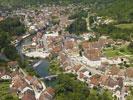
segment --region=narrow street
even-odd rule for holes
[[[39,98],[41,94],[46,88],[46,86],[42,80],[38,79],[41,83],[43,87],[43,90],[39,92],[37,91],[33,85],[30,85],[35,93],[35,97],[39,99]],[[26,71],[25,73],[24,70],[21,68],[19,68],[19,72],[21,72],[24,76],[25,78],[27,75]]]

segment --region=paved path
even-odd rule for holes
[[[102,72],[98,70],[95,69],[97,68],[93,68],[88,65],[87,66],[84,62],[83,64],[83,61],[79,61],[79,59],[77,58],[73,59],[72,58],[73,63],[77,64],[77,62],[82,64],[83,66],[84,64],[84,67],[94,74],[102,74]],[[71,58],[70,57],[70,59],[71,59]]]
[[[121,95],[120,100],[125,100],[124,94],[125,92],[125,87],[123,86],[121,91]]]
[[[23,74],[26,78],[27,74],[27,73],[22,70],[24,69],[20,68],[19,69],[19,70],[22,74],[23,72]]]

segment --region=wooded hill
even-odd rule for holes
[[[133,0],[117,0],[113,1],[111,5],[107,6],[106,9],[101,9],[103,10],[97,12],[99,13],[97,14],[105,16],[110,16],[117,20],[119,20],[121,23],[126,22],[133,22]]]
[[[113,3],[111,2],[116,0],[0,0],[0,6],[3,7],[7,7],[11,8],[9,7],[17,8],[31,6],[36,6],[42,4],[48,4],[63,5],[73,4],[77,5],[81,4],[88,5],[90,6],[95,5],[95,7],[100,8],[100,7],[104,7],[106,5],[110,5],[108,4]]]

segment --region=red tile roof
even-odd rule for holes
[[[73,69],[77,72],[82,66],[83,65],[76,65],[76,67],[75,65]]]
[[[61,46],[55,46],[52,48],[53,50],[52,49],[53,53],[57,53],[61,51]]]
[[[94,48],[93,49],[89,49],[85,51],[85,56],[90,60],[99,60],[101,56],[101,50]]]
[[[126,76],[130,78],[133,78],[133,68],[131,67],[127,69],[126,72]]]
[[[101,75],[101,79],[99,80],[101,80],[101,84],[105,86],[111,87],[112,88],[117,85],[118,85],[118,81],[111,78],[111,77],[103,75],[102,77]]]
[[[49,93],[50,95],[54,96],[55,92],[55,90],[53,88],[49,87],[45,90],[45,91]]]
[[[26,81],[22,78],[23,77],[19,75],[15,75],[12,79],[12,85],[13,83],[12,89],[19,90],[19,89],[23,90],[24,88],[29,86]]]
[[[47,88],[46,89],[46,90],[42,92],[42,93],[39,98],[39,100],[52,100],[52,99],[55,94],[55,90],[53,88],[49,87]]]
[[[120,70],[116,65],[113,65],[109,70],[108,74],[111,75],[118,75],[118,74]]]
[[[93,75],[90,79],[90,84],[92,84],[96,86],[100,84],[100,79],[101,75],[95,74],[97,75]]]
[[[27,90],[24,94],[21,100],[36,100],[34,92],[30,90]]]
[[[73,49],[76,45],[76,41],[68,40],[67,39],[64,43],[65,48],[68,49]]]
[[[8,61],[8,66],[13,67],[17,65],[19,63],[16,61],[10,61],[9,63]]]
[[[84,75],[81,71],[79,76],[81,79],[85,76]]]

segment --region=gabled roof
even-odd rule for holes
[[[52,49],[53,53],[57,53],[61,51],[61,46],[55,46],[52,48],[53,50]]]
[[[89,44],[91,44],[87,41],[83,41],[82,44],[82,48],[85,48],[83,49],[88,48],[90,47]]]
[[[31,84],[35,87],[41,89],[42,87],[42,85],[40,81],[35,77],[31,76],[27,76],[26,78],[30,83]]]
[[[106,80],[105,85],[113,88],[114,86],[118,85],[117,81],[113,79],[110,77]]]
[[[23,90],[24,88],[29,86],[26,81],[22,78],[23,77],[19,75],[15,75],[12,79],[12,88],[16,90]]]
[[[8,61],[8,66],[13,67],[17,65],[19,63],[16,61],[10,61],[9,63]]]
[[[118,75],[118,74],[120,70],[120,68],[119,68],[115,65],[113,65],[109,70],[108,74],[111,75]]]
[[[108,76],[104,75],[102,76],[101,77],[101,83],[102,85],[107,86],[113,88],[114,86],[118,85],[118,81]]]
[[[65,40],[64,43],[64,47],[67,49],[73,49],[77,44],[75,40]]]
[[[73,68],[73,70],[77,71],[76,72],[83,66],[81,65],[75,65]]]
[[[43,91],[39,98],[39,100],[52,100],[52,98],[53,98],[55,94],[55,90],[53,88],[49,87],[44,90],[46,91]]]
[[[22,98],[22,100],[36,100],[34,92],[30,90],[27,90],[24,94]]]
[[[126,69],[126,76],[130,78],[133,78],[133,68],[131,66],[130,68]]]
[[[97,75],[93,75],[90,79],[90,84],[96,85],[96,86],[100,84],[100,79],[101,75],[95,74]]]

